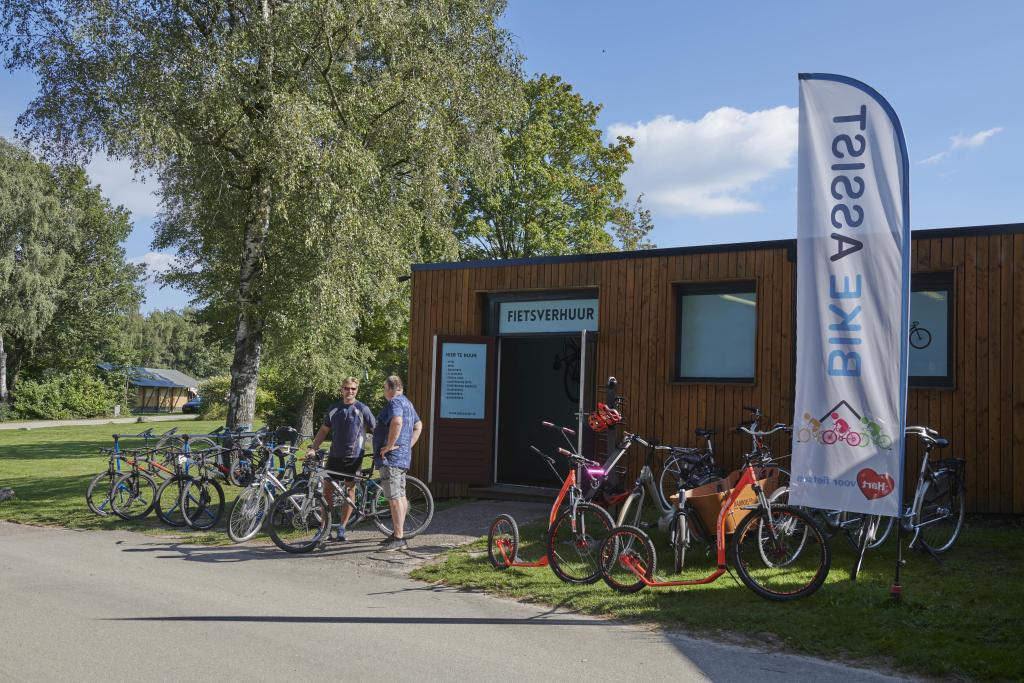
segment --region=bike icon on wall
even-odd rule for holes
[[[910,338],[910,343],[912,347],[920,350],[928,347],[932,341],[932,336],[929,330],[920,326],[918,321],[913,321],[911,325],[909,334]]]

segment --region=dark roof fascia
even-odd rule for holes
[[[682,255],[785,248],[790,250],[795,261],[796,238],[777,240],[689,246],[644,250],[560,256],[552,256],[455,262],[420,263],[412,265],[412,272],[535,265],[581,263]],[[912,239],[938,239],[952,237],[974,237],[1009,234],[1024,234],[1024,223],[912,230]]]

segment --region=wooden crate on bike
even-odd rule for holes
[[[696,488],[685,491],[685,501],[698,514],[705,529],[713,535],[716,528],[719,513],[742,475],[742,470],[735,470],[722,479]],[[733,507],[724,520],[725,534],[731,534],[750,511],[743,506],[755,505],[758,501],[751,485],[747,485],[742,490]],[[754,468],[759,483],[768,496],[780,486],[780,471],[775,467],[763,468]],[[675,505],[679,500],[673,495]]]

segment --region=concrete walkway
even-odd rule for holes
[[[0,430],[21,429],[36,429],[52,427],[101,425],[110,424],[126,424],[146,422],[183,421],[199,419],[198,414],[170,414],[168,415],[149,415],[129,417],[70,420],[47,420],[12,422],[0,422]]]
[[[359,568],[342,554],[295,556],[253,548],[194,548],[188,552],[136,533],[57,530],[0,523],[0,604],[4,615],[0,622],[0,681],[125,681],[138,679],[195,681],[313,679],[423,681],[448,680],[513,681],[607,680],[756,681],[760,683],[817,683],[896,680],[882,675],[818,660],[711,642],[583,616],[555,608],[522,604],[477,593],[426,585],[403,577]]]

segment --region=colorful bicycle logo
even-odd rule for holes
[[[797,432],[797,441],[801,443],[814,442],[829,446],[842,443],[852,447],[865,447],[874,446],[887,450],[891,449],[893,442],[891,437],[884,433],[880,424],[867,416],[861,416],[850,408],[850,413],[856,429],[837,410],[846,403],[841,402],[821,419],[815,418],[808,412],[804,413],[805,424]]]

